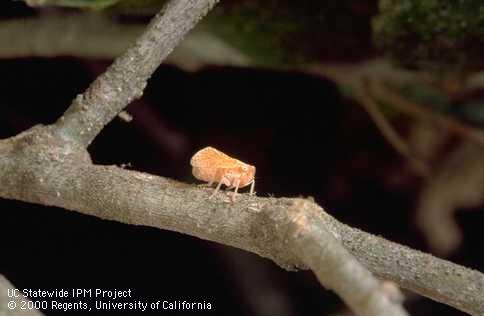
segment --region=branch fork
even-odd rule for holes
[[[133,100],[140,97],[150,76],[190,29],[214,6],[217,0],[170,0],[163,11],[156,16],[134,45],[116,60],[83,94],[78,96],[60,119],[52,126],[37,126],[15,137],[0,141],[0,197],[60,207],[105,219],[136,225],[144,225],[183,233],[250,251],[272,260],[286,269],[311,268],[322,285],[335,291],[357,315],[368,316],[407,315],[401,304],[398,289],[380,281],[376,277],[394,282],[406,288],[474,315],[484,315],[484,278],[483,274],[419,252],[347,226],[334,219],[313,201],[302,199],[256,197],[242,194],[236,203],[226,204],[219,195],[208,201],[208,192],[199,188],[168,179],[112,166],[92,165],[86,149],[107,123],[113,119]]]

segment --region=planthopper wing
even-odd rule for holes
[[[218,168],[216,169],[225,168],[232,168],[238,165],[238,161],[231,157],[212,147],[205,147],[193,155],[190,162],[191,166],[199,168]]]

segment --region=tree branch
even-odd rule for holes
[[[179,0],[177,1],[169,1],[164,9],[154,18],[145,31],[134,44],[109,67],[107,71],[96,79],[83,94],[78,95],[66,112],[56,123],[58,133],[67,140],[80,147],[87,147],[103,128],[107,124],[125,107],[131,102],[141,96],[149,78],[159,65],[183,38],[188,31],[193,28],[196,24],[219,0]]]
[[[399,301],[393,300],[394,295],[385,290],[383,284],[376,280],[367,269],[362,266],[345,248],[341,247],[332,234],[325,228],[326,224],[322,219],[319,213],[314,212],[315,204],[305,200],[294,200],[293,208],[287,211],[295,215],[287,225],[286,242],[296,255],[313,270],[320,281],[326,288],[332,289],[341,296],[352,310],[358,311],[358,315],[372,316],[377,315],[408,315],[401,306]],[[278,213],[273,215],[283,222],[280,218],[288,216],[283,213]],[[397,296],[401,296],[398,288],[394,287]]]
[[[470,127],[453,118],[434,111],[428,107],[416,103],[405,98],[386,86],[383,82],[376,80],[372,80],[369,85],[370,93],[390,106],[395,108],[404,113],[436,124],[445,128],[464,138],[484,146],[484,132],[480,129]]]
[[[418,82],[425,83],[428,79],[425,73],[412,72],[401,69],[395,68],[386,62],[378,60],[357,65],[321,65],[309,68],[305,71],[309,73],[321,74],[334,81],[340,86],[352,90],[351,96],[358,101],[358,91],[364,88],[367,92],[368,96],[412,117],[433,123],[477,144],[484,145],[484,131],[478,128],[474,128],[463,123],[449,116],[433,110],[427,106],[419,104],[406,98],[389,87],[385,84],[386,82],[399,83]]]
[[[347,226],[337,221],[316,204],[305,200],[282,198],[266,198],[241,195],[236,203],[225,203],[226,198],[222,192],[211,200],[207,199],[211,191],[164,178],[110,166],[99,166],[91,164],[85,151],[76,154],[66,151],[62,140],[48,127],[35,127],[15,137],[0,142],[0,197],[60,207],[105,219],[114,220],[129,224],[150,226],[183,233],[250,251],[272,260],[282,267],[291,270],[308,266],[315,270],[320,280],[324,282],[323,271],[315,262],[317,238],[324,236],[322,231],[298,233],[298,218],[308,217],[310,227],[317,225],[328,230],[334,238],[342,242],[346,249],[367,268],[381,278],[393,281],[407,289],[474,315],[484,315],[484,274],[397,244]],[[312,250],[306,253],[302,245],[307,244]],[[322,247],[318,255],[326,254]],[[333,283],[329,280],[327,286],[334,287]]]
[[[89,162],[85,151],[76,154],[64,151],[63,140],[55,136],[55,128],[38,126],[13,138],[0,142],[0,181],[3,185],[0,193],[1,197],[66,208],[102,218],[138,225],[143,225],[172,230],[248,250],[270,258],[280,265],[289,269],[307,266],[313,268],[323,285],[335,290],[349,305],[357,315],[368,316],[407,315],[400,305],[390,300],[379,287],[380,283],[326,231],[320,213],[324,211],[314,203],[299,199],[270,199],[247,196],[236,203],[227,204],[223,192],[211,200],[206,199],[212,192],[171,180],[110,166],[96,166]],[[300,221],[304,218],[308,220],[307,225]],[[288,250],[286,242],[291,246]]]
[[[355,97],[368,114],[382,135],[393,148],[401,155],[406,158],[415,172],[420,176],[425,177],[429,175],[430,171],[430,167],[412,151],[406,142],[402,139],[398,133],[380,110],[374,99],[367,93],[365,89],[361,89]]]
[[[182,196],[176,190],[180,185],[172,181],[110,167],[95,166],[91,164],[89,155],[85,149],[107,123],[135,98],[141,95],[148,79],[161,62],[216,1],[204,3],[181,0],[170,2],[163,13],[157,15],[133,47],[115,61],[113,65],[91,85],[83,95],[79,95],[62,117],[53,125],[45,127],[38,126],[15,137],[0,143],[0,179],[5,180],[0,196],[48,205],[55,205],[92,214],[103,218],[116,219],[121,215],[121,220],[129,223],[169,227],[173,230],[197,235],[210,240],[219,235],[221,242],[243,247],[246,242],[245,236],[255,233],[256,239],[248,245],[254,251],[273,255],[276,248],[275,260],[290,267],[293,261],[299,261],[298,257],[285,250],[278,233],[293,222],[282,226],[272,220],[281,214],[274,217],[267,217],[268,225],[264,226],[275,231],[270,234],[256,229],[251,223],[257,218],[246,213],[236,226],[244,230],[225,230],[233,221],[231,211],[212,219],[210,209],[202,207],[196,198],[187,203],[186,198],[193,189],[185,185]],[[286,238],[296,243],[301,243],[299,251],[305,255],[299,265],[305,262],[316,271],[323,284],[335,290],[357,314],[362,316],[407,315],[399,302],[392,302],[383,291],[379,291],[379,282],[333,238],[328,238],[323,242],[328,251],[319,256],[320,233],[330,236],[321,225],[317,230],[310,226],[308,231],[299,225],[297,232]],[[339,272],[332,277],[326,277],[327,272],[320,269],[327,262]],[[249,205],[248,210],[260,211],[260,205]],[[136,216],[140,207],[149,213]],[[131,184],[143,186],[132,191]],[[142,197],[138,195],[140,188],[146,195]],[[174,193],[175,200],[170,200],[170,192]],[[335,264],[345,260],[345,265]],[[362,285],[355,289],[354,283]],[[165,189],[164,195],[158,192]],[[102,175],[98,179],[94,174]]]
[[[86,148],[107,123],[134,99],[141,95],[148,79],[160,63],[181,39],[214,4],[217,0],[178,0],[170,2],[164,11],[156,16],[140,39],[82,94],[78,96],[62,117],[52,126],[37,126],[12,138],[0,142],[0,197],[60,207],[99,217],[137,225],[144,225],[180,232],[247,250],[268,258],[289,269],[309,267],[313,269],[321,282],[338,293],[358,315],[407,315],[399,304],[393,300],[367,270],[356,261],[350,253],[354,255],[369,269],[379,276],[392,280],[419,293],[476,315],[484,313],[484,299],[481,294],[484,288],[484,278],[482,274],[387,241],[341,224],[314,203],[303,199],[269,198],[241,196],[237,203],[226,204],[223,192],[211,200],[206,199],[210,193],[202,189],[163,178],[110,166],[92,165]],[[348,250],[343,249],[338,241],[342,242]]]

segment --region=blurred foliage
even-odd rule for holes
[[[373,55],[372,35],[378,46],[391,55],[402,65],[422,68],[456,70],[479,67],[484,46],[484,2],[480,0],[378,0],[352,0],[330,1],[307,0],[303,2],[288,0],[223,0],[203,22],[209,30],[252,59],[255,64],[266,66],[290,67],[304,63],[314,63],[337,60],[360,60]],[[31,5],[55,5],[99,9],[108,8],[112,12],[127,14],[153,14],[162,7],[166,0],[24,0]]]
[[[257,64],[272,66],[293,64],[302,62],[307,56],[302,52],[305,48],[297,45],[301,35],[304,33],[304,21],[298,18],[296,12],[291,12],[289,6],[277,7],[277,1],[263,3],[256,1],[244,1],[242,4],[232,5],[225,7],[220,7],[214,11],[215,13],[207,18],[204,22],[214,34],[226,41],[246,55]]]
[[[468,124],[478,127],[484,127],[484,99],[481,94],[478,98],[466,100],[457,106],[454,107],[452,114],[456,116],[464,121]]]
[[[120,1],[121,0],[25,0],[29,5],[34,6],[62,6],[67,7],[84,8],[95,9],[99,10],[110,6]]]
[[[480,0],[380,0],[380,14],[373,20],[374,37],[378,45],[386,51],[391,53],[396,60],[407,66],[435,69],[442,67],[452,70],[457,70],[482,66],[481,58],[484,47],[484,2]]]
[[[141,14],[152,15],[159,11],[167,0],[117,0],[116,4],[109,9],[115,12],[119,12],[129,14],[135,14],[133,15]]]
[[[367,58],[371,47],[371,38],[370,17],[375,13],[376,7],[374,1],[353,0],[329,1],[307,0],[301,3],[289,0],[226,0],[220,2],[211,13],[202,23],[207,29],[250,58],[255,64],[265,66],[290,67],[304,63],[313,63],[326,60],[353,60]],[[112,13],[133,14],[153,14],[161,8],[166,0],[25,0],[29,3],[40,5],[54,5],[75,6],[85,8],[108,8]]]
[[[264,66],[291,67],[303,64],[314,63],[330,60],[350,60],[367,58],[371,47],[370,42],[371,34],[369,17],[373,10],[367,1],[356,0],[328,1],[307,0],[301,3],[289,0],[246,0],[242,1],[223,1],[204,22],[208,25],[211,31],[252,59],[255,64]]]
[[[434,110],[441,112],[446,112],[450,111],[451,107],[451,100],[438,89],[431,85],[423,85],[420,83],[409,83],[400,89],[400,93],[406,97],[410,100],[419,104],[425,105],[430,107]]]

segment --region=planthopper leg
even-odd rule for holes
[[[217,185],[214,191],[210,196],[209,199],[211,199],[220,189],[222,184],[227,183],[227,179],[226,179],[224,170],[220,168],[218,169],[217,169],[215,173],[211,179],[209,183],[209,186],[213,185],[213,183],[217,182]]]
[[[255,180],[256,179],[252,180],[250,190],[250,195],[252,196],[256,193],[254,192],[255,186]]]
[[[209,199],[210,199],[219,191],[222,184],[222,181],[220,181],[217,185],[214,191],[210,196]]]
[[[236,196],[237,196],[240,183],[240,181],[238,178],[236,181],[235,179],[233,186],[231,187],[235,187],[235,189],[232,195],[231,200],[233,203],[235,200]]]

